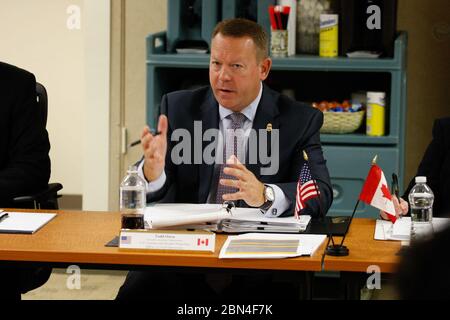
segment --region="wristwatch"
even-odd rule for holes
[[[264,186],[264,197],[265,201],[263,205],[260,208],[260,210],[264,211],[264,212],[268,210],[272,205],[275,199],[275,194],[274,190],[271,186],[265,185]]]

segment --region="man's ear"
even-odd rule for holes
[[[263,82],[268,76],[272,65],[272,62],[271,58],[267,57],[260,63],[260,78]]]

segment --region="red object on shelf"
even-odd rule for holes
[[[272,29],[275,30],[279,29],[277,28],[277,24],[275,18],[275,9],[273,5],[269,6],[269,15]]]

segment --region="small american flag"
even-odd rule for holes
[[[316,197],[318,197],[318,191],[315,183],[312,178],[308,163],[306,160],[302,167],[297,185],[296,200],[295,213],[295,217],[298,218],[299,216],[299,212],[306,207],[306,201]]]
[[[124,244],[131,244],[131,236],[121,236],[121,243]]]

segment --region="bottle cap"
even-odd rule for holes
[[[135,165],[129,165],[128,167],[128,171],[137,171],[138,167]]]
[[[377,104],[383,106],[385,106],[385,102],[386,94],[385,92],[367,92],[367,103],[370,104]]]
[[[415,178],[415,182],[418,183],[426,183],[427,181],[427,180],[426,176],[418,176]]]

